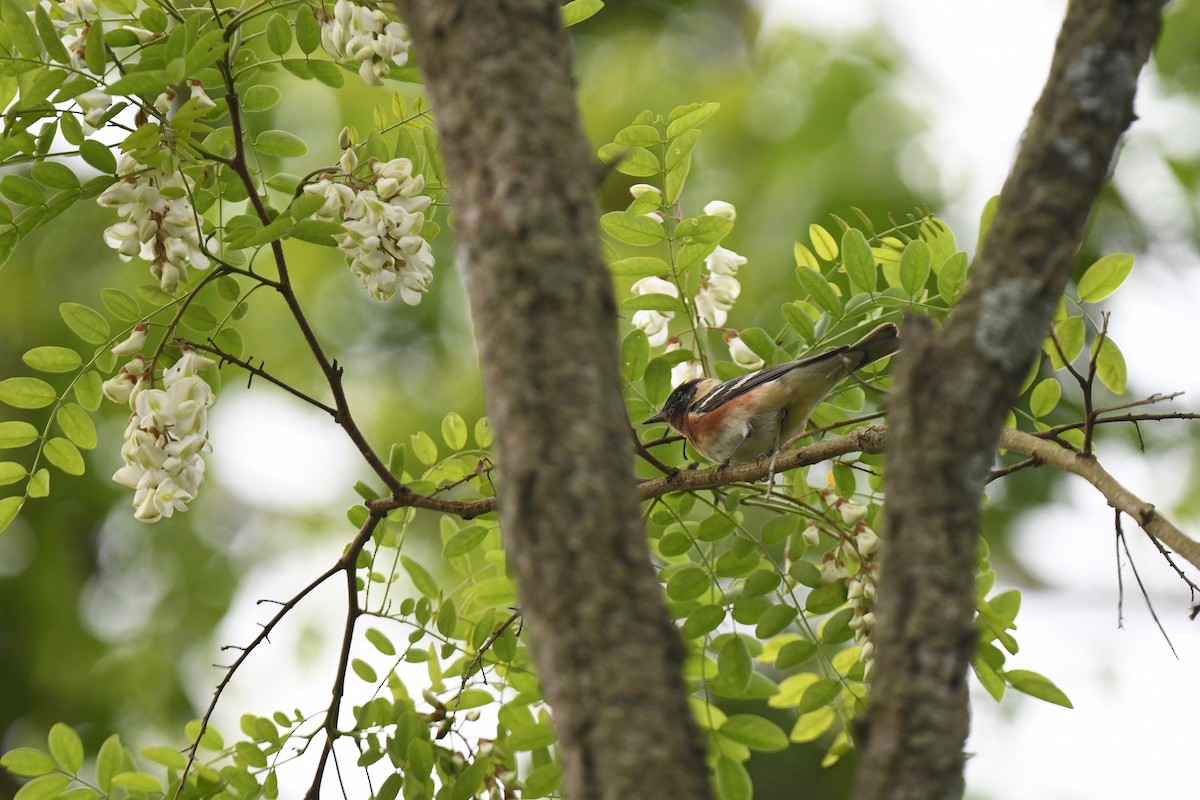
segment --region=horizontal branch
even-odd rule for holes
[[[1200,570],[1200,543],[1190,537],[1157,511],[1154,505],[1139,498],[1121,484],[1095,459],[1024,432],[1007,429],[1002,432],[1001,447],[1035,458],[1040,462],[1083,477],[1103,495],[1111,507],[1129,515],[1150,535],[1180,555],[1196,568]]]

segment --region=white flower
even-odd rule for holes
[[[726,201],[714,200],[705,205],[703,209],[705,215],[721,217],[733,221],[736,219],[736,211],[734,206]]]
[[[196,100],[196,110],[207,110],[215,108],[216,104],[207,94],[202,82],[198,80],[193,79],[188,81],[191,98]]]
[[[177,382],[184,378],[194,377],[197,373],[216,366],[216,361],[197,352],[189,347],[185,347],[179,360],[170,368],[163,373],[162,381],[164,386],[170,389]],[[199,380],[199,383],[207,387],[203,380]]]
[[[89,134],[95,131],[101,123],[101,119],[107,112],[112,102],[112,97],[99,89],[94,89],[74,97],[79,107],[83,112],[82,126],[85,132]]]
[[[689,380],[703,377],[704,373],[701,363],[695,359],[689,359],[673,366],[671,372],[671,386],[677,386]],[[672,337],[666,343],[664,352],[668,353],[681,349],[681,344],[678,338]]]
[[[802,536],[806,544],[806,545],[814,547],[818,545],[820,541],[820,533],[818,529],[815,525],[809,525],[805,527]]]
[[[354,172],[358,165],[358,159],[352,148],[345,148],[339,161],[339,165],[343,172],[350,174]]]
[[[631,288],[631,292],[636,295],[657,294],[663,294],[678,298],[679,294],[678,288],[674,283],[658,277],[646,277],[635,282]]]
[[[702,280],[695,298],[695,306],[701,322],[709,327],[720,327],[724,325],[728,311],[732,306],[740,293],[740,285],[736,278],[719,274],[712,274]]]
[[[173,88],[167,87],[164,91],[157,96],[153,103],[153,107],[161,114],[165,116],[171,111],[173,102],[177,96]]]
[[[116,209],[124,220],[109,227],[104,234],[105,243],[118,251],[120,257],[127,262],[136,256],[149,263],[151,272],[158,279],[163,290],[171,294],[187,279],[189,266],[198,269],[206,269],[210,263],[203,251],[201,235],[194,210],[188,198],[188,188],[183,179],[174,174],[148,169],[126,154],[119,163],[118,174],[124,178],[110,186],[96,198],[100,205]]]
[[[733,251],[717,245],[714,250],[705,260],[706,267],[710,273],[715,275],[736,276],[739,267],[747,263],[747,258]]]
[[[336,0],[333,17],[326,17],[322,23],[321,39],[324,48],[336,61],[360,61],[359,75],[369,84],[381,85],[393,66],[403,66],[407,63],[409,42],[407,29],[400,23],[389,19],[383,11],[358,5],[350,0]]]
[[[669,335],[668,324],[673,315],[669,312],[665,314],[654,310],[641,310],[634,313],[632,320],[633,327],[643,330],[647,336],[650,346],[655,347],[663,346]]]
[[[863,556],[869,556],[876,552],[880,544],[880,540],[878,536],[871,528],[864,527],[855,535],[855,543],[859,553]]]
[[[755,370],[762,368],[765,364],[764,360],[752,351],[735,331],[730,331],[725,338],[731,357],[735,364],[746,369]]]
[[[844,523],[848,525],[854,525],[866,518],[869,510],[866,506],[850,502],[845,502],[837,506]]]
[[[140,351],[145,342],[147,337],[148,325],[145,323],[140,323],[133,328],[127,338],[117,345],[110,349],[115,356],[130,356]]]
[[[630,193],[635,199],[648,192],[653,192],[661,198],[662,192],[658,187],[648,184],[641,183],[632,185],[629,189]]]

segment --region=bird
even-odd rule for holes
[[[695,450],[707,459],[723,466],[752,463],[777,453],[780,447],[802,432],[813,410],[842,380],[858,369],[895,353],[901,344],[896,324],[883,323],[853,344],[832,349],[817,355],[762,369],[726,382],[710,378],[691,379],[674,388],[659,412],[644,420],[642,424],[665,423],[685,437]]]

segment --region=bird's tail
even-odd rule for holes
[[[896,324],[891,323],[885,323],[878,326],[859,340],[846,348],[845,355],[849,360],[853,371],[893,354],[899,349],[901,342]]]

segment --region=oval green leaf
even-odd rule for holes
[[[279,157],[297,157],[305,155],[308,149],[304,141],[297,136],[289,132],[281,130],[267,130],[259,134],[254,143],[255,147],[261,154]]]
[[[1038,673],[1026,670],[1009,670],[1004,673],[1004,677],[1014,689],[1047,702],[1069,708],[1074,708],[1066,694],[1049,679]]]
[[[71,302],[66,302],[59,305],[60,315],[73,332],[86,342],[93,344],[104,344],[110,339],[110,328],[106,319],[97,311],[85,305]]]
[[[863,233],[856,228],[848,228],[843,235],[841,245],[843,264],[852,286],[863,292],[873,293],[877,285],[878,273],[873,253]]]
[[[38,430],[30,423],[23,421],[0,422],[0,449],[8,449],[26,446],[39,438]]]
[[[754,714],[736,714],[729,717],[719,730],[722,735],[756,750],[766,752],[775,752],[783,750],[788,746],[788,737],[778,726],[766,719]]]
[[[82,475],[85,471],[85,464],[79,449],[70,441],[61,437],[55,437],[47,442],[43,450],[46,457],[49,462],[64,472],[71,475]]]
[[[15,408],[30,409],[42,408],[52,403],[56,399],[57,395],[53,387],[41,379],[30,377],[16,377],[0,381],[0,401]]]
[[[82,362],[81,358],[77,352],[69,348],[54,346],[44,346],[31,349],[22,356],[22,360],[30,367],[42,372],[53,373],[59,373],[72,371],[78,368]]]
[[[1078,285],[1079,296],[1082,301],[1092,303],[1097,302],[1111,295],[1124,281],[1131,272],[1134,261],[1134,255],[1126,253],[1114,253],[1102,257],[1089,267],[1081,278]]]
[[[1106,387],[1116,394],[1124,394],[1126,387],[1127,371],[1125,359],[1119,348],[1110,337],[1106,336],[1102,339],[1096,339],[1093,343],[1093,355],[1097,376]],[[1095,345],[1096,341],[1100,342],[1098,352]]]
[[[69,773],[76,773],[83,767],[84,752],[82,742],[78,734],[69,726],[62,722],[54,724],[48,734],[49,752],[61,769]]]
[[[69,403],[62,406],[59,410],[56,418],[60,428],[70,441],[82,449],[92,449],[97,446],[98,440],[96,427],[90,416],[81,406],[75,403]]]

